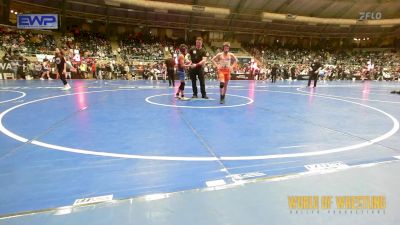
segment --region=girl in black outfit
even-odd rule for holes
[[[174,71],[175,63],[173,59],[174,58],[169,58],[165,61],[167,77],[168,77],[169,86],[175,87],[174,76]]]
[[[64,85],[65,86],[61,89],[63,90],[67,90],[71,89],[71,86],[67,83],[66,78],[66,62],[64,57],[64,53],[57,48],[55,52],[54,62],[56,63],[56,70],[58,74]]]

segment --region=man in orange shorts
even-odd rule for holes
[[[220,104],[224,104],[225,102],[225,96],[227,89],[228,83],[231,77],[231,72],[232,68],[236,67],[238,61],[236,57],[233,53],[229,52],[230,48],[230,43],[228,42],[224,42],[223,47],[223,52],[218,53],[217,55],[212,58],[212,61],[214,65],[217,69],[217,71],[220,83]]]

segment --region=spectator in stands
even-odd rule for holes
[[[130,75],[130,70],[128,62],[127,64],[126,62],[123,68],[124,79],[128,79],[129,73]]]
[[[296,66],[293,64],[290,69],[290,76],[292,80],[295,80],[297,76],[296,75]]]
[[[35,70],[34,75],[34,77],[38,78],[41,77],[42,73],[42,66],[40,62],[38,61],[36,61],[34,67],[34,72]]]
[[[44,79],[45,74],[48,78],[48,80],[52,80],[52,78],[50,76],[50,62],[47,57],[46,55],[44,59],[43,58],[42,67],[42,72],[40,80],[44,80]]]
[[[24,62],[24,58],[21,56],[20,56],[17,61],[17,78],[20,79],[24,79],[24,80],[26,79],[26,75],[24,71],[24,66],[25,68]]]
[[[93,60],[91,66],[92,77],[94,78],[98,77],[96,75],[96,64]]]
[[[10,52],[8,51],[7,50],[2,58],[3,62],[7,63],[11,61],[12,57]]]
[[[80,66],[79,68],[81,72],[81,77],[87,79],[87,65],[85,61],[82,61]]]

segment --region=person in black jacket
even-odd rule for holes
[[[312,78],[314,81],[314,87],[316,87],[317,82],[319,74],[319,72],[322,68],[322,64],[320,62],[318,56],[317,59],[316,57],[312,63],[311,62],[309,73],[308,87],[310,87]]]
[[[166,72],[165,70],[169,83],[169,87],[175,87],[174,71],[175,63],[173,58],[169,58],[165,60]]]

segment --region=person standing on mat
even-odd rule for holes
[[[319,61],[319,57],[317,57],[313,60],[315,61],[311,64],[309,74],[308,87],[310,87],[312,78],[314,81],[314,86],[312,87],[316,87],[317,82],[319,75],[320,70],[322,69],[322,65]]]
[[[274,83],[276,82],[277,73],[278,73],[279,66],[276,62],[272,67],[271,72],[271,82]]]
[[[205,84],[204,68],[203,68],[207,60],[206,52],[202,47],[203,40],[201,37],[197,37],[196,40],[196,45],[195,47],[190,49],[189,53],[192,61],[192,64],[189,70],[189,72],[190,78],[192,82],[192,86],[193,94],[192,98],[198,98],[198,91],[196,82],[197,78],[198,77],[200,84],[200,90],[203,98],[208,100],[208,96],[206,95]]]
[[[54,61],[56,65],[57,78],[59,76],[62,81],[64,85],[65,86],[61,89],[63,90],[67,90],[71,89],[71,86],[67,83],[66,78],[66,61],[64,57],[64,53],[57,48],[56,47]]]
[[[219,80],[220,82],[220,104],[224,104],[225,102],[225,96],[227,89],[228,84],[231,77],[231,70],[236,67],[238,61],[236,57],[233,53],[229,52],[230,48],[230,43],[228,42],[224,42],[223,47],[223,52],[219,53],[215,56],[211,60],[216,68],[217,68]]]
[[[191,62],[189,59],[189,55],[187,52],[187,47],[185,44],[181,44],[179,48],[180,49],[180,53],[178,57],[177,71],[177,75],[178,75],[180,81],[180,85],[176,94],[176,97],[180,99],[184,99],[185,78],[186,70],[191,64]]]
[[[48,79],[48,80],[52,80],[52,78],[50,76],[50,65],[49,65],[50,63],[46,56],[45,57],[43,60],[41,71],[42,73],[40,79],[40,80],[44,80],[44,76],[47,75]]]
[[[168,79],[169,85],[169,87],[175,87],[174,72],[175,63],[173,59],[173,58],[170,57],[165,60],[166,69],[165,71]]]

